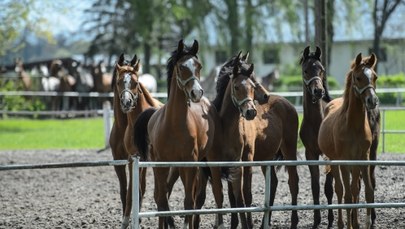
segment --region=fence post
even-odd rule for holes
[[[139,228],[139,215],[140,209],[139,202],[140,204],[139,197],[140,196],[139,189],[139,158],[140,157],[137,156],[133,157],[132,174],[133,172],[132,191],[132,228],[136,229]]]
[[[108,148],[109,146],[109,140],[111,128],[111,120],[110,116],[111,104],[109,101],[105,101],[104,103],[103,101],[103,111],[104,127],[104,131],[105,137],[104,135],[105,143],[105,147]]]
[[[269,229],[269,225],[270,205],[271,184],[271,166],[266,166],[265,186],[265,188],[264,205],[266,209],[264,215],[263,228],[265,229]]]
[[[381,130],[382,136],[382,153],[385,153],[385,130],[386,132],[385,127],[385,118],[386,112],[385,114],[385,109],[382,109],[382,132]]]

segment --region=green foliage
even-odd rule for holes
[[[45,108],[45,104],[37,98],[27,98],[23,96],[17,96],[13,95],[7,96],[8,95],[0,97],[0,108],[1,110],[10,111],[35,111],[44,110]],[[20,86],[15,82],[10,80],[8,81],[0,84],[1,85],[0,91],[10,91],[21,90]]]
[[[380,88],[392,88],[405,87],[405,74],[401,72],[401,73],[394,75],[383,75],[378,77],[377,83],[377,87]]]
[[[278,91],[301,91],[302,89],[303,83],[301,73],[298,74],[300,75],[282,75],[281,74],[280,79],[275,85],[275,90]],[[330,76],[327,77],[328,82],[329,90],[335,90],[340,89],[337,81],[334,77]]]

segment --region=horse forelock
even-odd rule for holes
[[[177,62],[183,58],[187,56],[194,57],[198,60],[198,56],[197,55],[192,53],[191,51],[191,47],[184,45],[184,47],[183,51],[179,53],[177,49],[174,50],[169,58],[167,62],[166,68],[167,72],[167,93],[168,97],[170,94],[171,80],[173,76],[175,67]]]

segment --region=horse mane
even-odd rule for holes
[[[189,55],[193,56],[198,59],[198,56],[191,53],[191,48],[184,44],[184,48],[182,52],[179,53],[177,49],[177,48],[173,51],[172,52],[167,62],[166,71],[167,69],[167,96],[168,98],[170,94],[171,80],[173,76],[174,70],[174,68],[177,62],[178,61],[183,57]]]
[[[226,89],[228,85],[230,79],[230,75],[233,75],[234,61],[237,56],[234,56],[224,64],[223,65],[220,70],[218,74],[218,77],[216,87],[216,96],[214,100],[212,102],[217,110],[217,111],[221,111],[222,104]],[[243,61],[242,61],[238,63],[240,68],[240,72],[242,72],[242,74],[246,74],[246,72],[249,69],[250,65]]]
[[[142,83],[139,83],[140,89],[142,92],[146,101],[147,101],[147,103],[153,106],[157,106],[159,104],[156,104],[155,100],[153,98],[150,93]]]

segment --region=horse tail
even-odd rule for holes
[[[152,115],[156,112],[157,108],[149,108],[141,113],[138,117],[134,125],[134,143],[138,150],[139,155],[140,155],[143,160],[147,160],[148,158],[148,151],[149,151],[148,147],[149,143],[147,126],[150,119]]]

